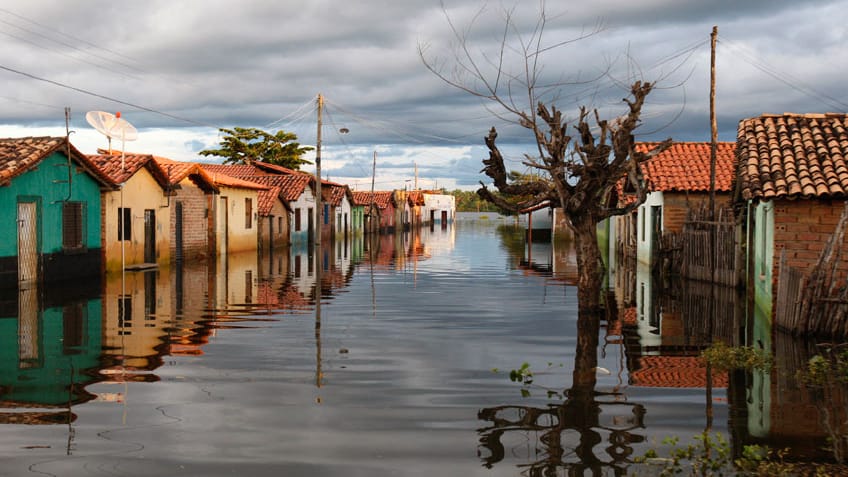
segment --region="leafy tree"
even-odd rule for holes
[[[296,134],[281,130],[272,134],[257,128],[246,128],[236,127],[232,129],[220,129],[225,135],[221,141],[220,148],[200,151],[199,154],[205,156],[216,156],[225,157],[224,164],[248,164],[254,161],[264,162],[297,170],[303,164],[312,164],[301,156],[314,148],[308,146],[302,146],[298,143]]]

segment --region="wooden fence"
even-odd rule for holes
[[[735,224],[732,211],[724,209],[718,213],[716,218],[712,220],[703,219],[709,215],[703,211],[690,211],[684,226],[679,246],[680,250],[680,271],[682,276],[687,278],[732,286],[737,285],[737,275],[735,255]]]
[[[810,335],[843,338],[848,337],[848,279],[837,270],[842,258],[842,248],[844,244],[845,229],[848,224],[848,203],[847,201],[835,230],[825,245],[817,262],[807,274],[793,267],[788,266],[785,249],[781,254],[778,271],[777,293],[774,316],[776,326],[796,335]]]

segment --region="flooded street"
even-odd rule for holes
[[[770,341],[734,309],[732,290],[699,295],[693,288],[659,293],[659,286],[644,271],[614,271],[610,278],[611,314],[601,330],[596,394],[569,396],[576,343],[577,307],[573,257],[566,247],[538,244],[527,251],[521,231],[493,215],[472,220],[461,217],[449,228],[380,237],[380,241],[325,244],[320,279],[320,306],[316,306],[316,268],[307,250],[263,257],[242,254],[164,269],[107,277],[102,289],[26,290],[2,298],[0,362],[0,475],[111,476],[171,475],[402,476],[491,476],[583,474],[626,475],[634,472],[632,461],[671,435],[684,441],[708,428],[734,438],[734,447],[747,443],[802,447],[803,455],[824,455],[825,433],[816,414],[818,396],[800,389],[786,370],[808,360],[809,348],[778,338],[783,372],[715,374],[710,396],[706,391],[706,371],[696,358],[707,340],[723,336]],[[534,380],[525,386],[510,380],[510,373],[527,362]]]

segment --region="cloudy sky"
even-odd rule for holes
[[[361,190],[369,189],[375,154],[377,189],[412,186],[417,175],[419,187],[473,188],[480,179],[481,160],[488,155],[481,141],[491,126],[499,128],[500,143],[512,169],[523,170],[521,154],[532,153],[531,138],[490,102],[449,86],[424,66],[419,47],[429,63],[452,78],[457,43],[449,24],[466,35],[466,45],[484,77],[492,82],[507,11],[512,13],[503,71],[508,74],[521,74],[520,40],[529,41],[539,19],[539,1],[415,0],[313,0],[306,2],[285,0],[105,2],[16,1],[0,0],[0,76],[0,136],[65,135],[64,108],[71,108],[71,141],[83,152],[92,153],[107,142],[84,121],[87,110],[118,111],[138,129],[138,140],[125,144],[127,151],[150,153],[180,160],[197,160],[197,151],[219,144],[218,128],[249,127],[296,132],[302,144],[315,145],[317,134],[316,96],[325,96],[322,135],[322,175]],[[764,113],[848,111],[848,93],[842,73],[847,65],[848,1],[718,0],[595,0],[590,2],[548,1],[538,58],[539,85],[563,85],[544,96],[573,118],[581,104],[596,109],[607,118],[621,114],[627,84],[636,79],[658,82],[645,107],[639,140],[709,141],[709,34],[715,24],[719,30],[716,68],[719,140],[733,141],[738,120]],[[499,94],[508,97],[510,82],[501,79]],[[512,89],[517,102],[525,99],[520,86]],[[591,32],[597,32],[579,41],[569,41]],[[478,86],[464,75],[465,85]]]

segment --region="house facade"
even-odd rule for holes
[[[377,191],[373,192],[355,191],[353,194],[354,204],[363,206],[365,210],[365,228],[367,233],[391,233],[395,231],[395,214],[396,206],[393,191]]]
[[[653,263],[660,248],[662,234],[681,233],[689,211],[708,208],[710,192],[711,143],[707,142],[679,142],[641,165],[646,188],[648,192],[645,202],[636,209],[631,216],[621,216],[614,219],[617,239],[632,245],[638,261],[648,264]],[[715,187],[715,203],[717,209],[730,207],[730,194],[734,175],[735,143],[721,141],[717,145]],[[635,143],[636,150],[647,153],[655,148],[659,143]],[[626,200],[628,192],[624,187],[623,192]]]
[[[455,197],[451,195],[425,191],[423,194],[425,203],[423,211],[424,219],[431,227],[439,225],[443,228],[454,221],[456,212]]]
[[[113,189],[115,185],[64,137],[26,137],[0,140],[0,287],[26,287],[39,281],[52,282],[89,277],[99,278],[102,272],[101,227],[101,190]]]
[[[151,155],[139,154],[119,155],[93,155],[88,158],[118,186],[119,190],[103,192],[102,200],[103,245],[106,272],[119,272],[124,268],[169,264],[171,247],[170,213],[168,193],[169,185],[167,176]]]
[[[218,191],[211,178],[198,164],[175,161],[165,158],[154,156],[154,159],[168,177],[170,220],[171,235],[170,240],[170,254],[173,261],[179,261],[203,258],[214,255],[214,238],[215,228],[214,215],[209,213],[213,206],[214,196]]]
[[[252,250],[256,250],[258,242],[258,207],[260,191],[268,190],[268,187],[257,183],[240,179],[216,172],[208,172],[211,177],[214,185],[218,188],[219,194],[215,195],[210,213],[214,214],[215,220],[215,243],[214,248],[217,255],[224,255],[229,253]],[[205,170],[205,165],[201,165]]]
[[[335,183],[324,180],[322,183],[322,194],[323,198],[322,205],[324,207],[323,218],[323,222],[321,225],[322,235],[322,239],[343,240],[351,235],[351,217],[352,195],[350,189],[345,185]]]
[[[735,205],[742,213],[739,226],[746,253],[744,259],[750,271],[746,279],[753,292],[757,311],[771,317],[776,285],[779,279],[781,254],[785,254],[787,266],[806,271],[816,263],[827,241],[834,232],[848,196],[848,175],[846,171],[848,114],[779,114],[761,116],[740,121],[738,131],[737,178],[734,190]],[[837,271],[837,277],[848,275],[848,265],[843,260]]]

